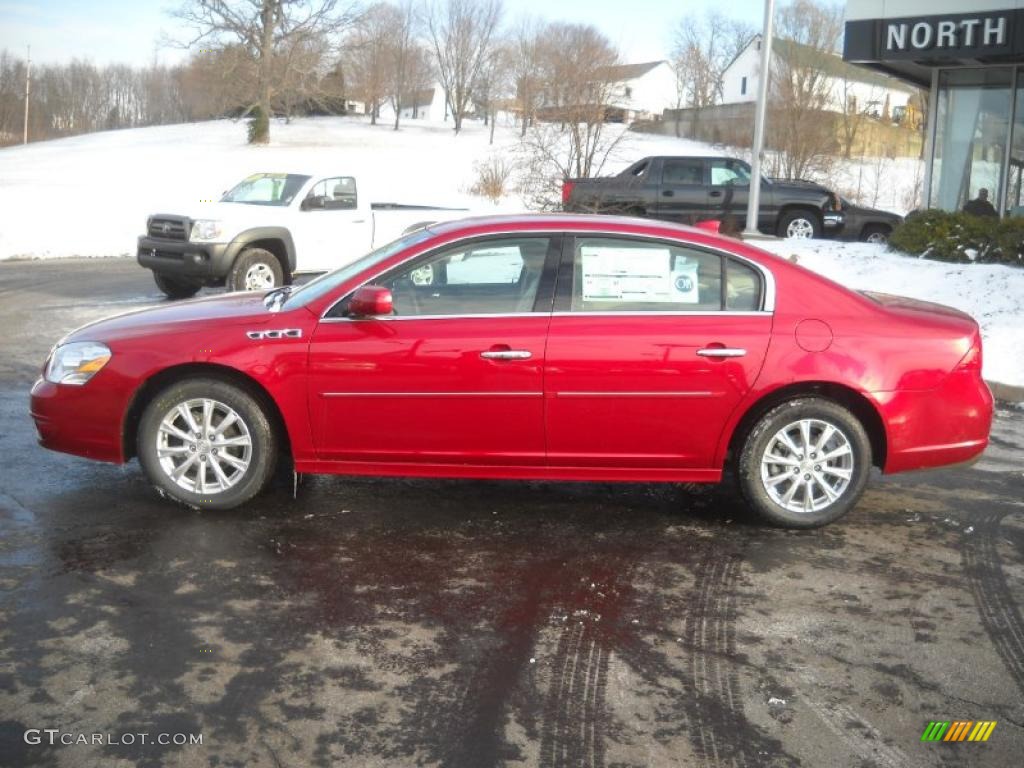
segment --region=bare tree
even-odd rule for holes
[[[337,0],[186,0],[185,4],[172,13],[191,31],[191,37],[183,44],[189,47],[202,43],[206,47],[220,50],[234,44],[253,62],[247,84],[244,114],[256,112],[255,130],[250,132],[250,140],[257,144],[269,142],[269,119],[275,94],[283,88],[282,81],[290,70],[288,54],[299,49],[303,44],[343,30],[355,20],[354,6],[344,6]]]
[[[418,27],[418,16],[412,0],[404,0],[397,6],[393,19],[394,25],[390,35],[388,50],[390,61],[389,97],[394,111],[394,130],[398,131],[403,100],[409,89],[410,81],[418,79],[417,75],[421,75],[423,58],[419,53],[419,44],[417,39]]]
[[[353,94],[358,96],[364,103],[372,125],[376,124],[381,106],[391,92],[391,86],[395,78],[393,50],[395,35],[402,24],[401,13],[397,7],[385,2],[379,2],[369,7],[346,39],[346,52],[345,59],[348,63],[349,82]]]
[[[672,64],[677,80],[678,108],[689,106],[695,110],[695,126],[701,110],[717,103],[722,97],[724,71],[757,34],[752,26],[746,23],[727,18],[718,12],[710,12],[702,18],[688,16],[680,21],[675,31],[672,49]]]
[[[778,37],[775,42],[773,64],[769,82],[772,105],[769,118],[769,143],[781,152],[782,173],[789,178],[801,178],[814,172],[825,173],[837,146],[834,123],[824,115],[833,102],[833,77],[825,64],[836,52],[842,31],[843,12],[840,6],[822,4],[813,0],[792,0],[777,11],[776,25]]]
[[[511,49],[511,76],[514,83],[521,123],[521,136],[525,136],[528,127],[535,118],[539,98],[542,94],[541,73],[542,63],[541,59],[542,39],[544,24],[536,18],[526,17],[519,21],[512,33],[510,43]]]
[[[539,98],[538,119],[522,140],[523,167],[520,175],[522,193],[532,205],[548,209],[558,203],[561,180],[567,177],[588,177],[599,174],[624,135],[624,131],[608,130],[608,117],[612,95],[616,81],[615,66],[618,62],[618,54],[608,40],[590,25],[555,23],[547,26],[542,33],[539,53],[541,94]]]
[[[491,49],[502,14],[502,0],[433,0],[426,13],[426,24],[436,57],[439,77],[451,110],[456,134],[461,131],[463,118],[469,108],[472,88]]]
[[[513,89],[512,78],[513,62],[515,53],[511,44],[506,41],[500,41],[492,46],[482,65],[472,91],[474,103],[478,112],[483,112],[485,124],[490,125],[489,143],[493,145],[497,113],[501,104],[510,96]]]

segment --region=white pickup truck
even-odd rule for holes
[[[148,218],[146,234],[138,238],[137,259],[140,265],[153,271],[156,284],[169,298],[188,298],[206,285],[225,285],[230,290],[268,290],[291,282],[295,274],[327,271],[346,265],[377,246],[421,225],[466,215],[463,209],[367,202],[353,176],[291,173],[258,173],[244,179],[217,202],[200,205],[191,215],[155,214]]]

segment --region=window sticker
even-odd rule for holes
[[[580,250],[582,273],[582,300],[589,302],[635,302],[695,304],[699,302],[698,267],[697,262],[688,262],[685,256],[678,255],[673,258],[669,249],[645,249],[583,246]]]

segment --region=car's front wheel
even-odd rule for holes
[[[781,237],[792,239],[808,239],[821,237],[822,231],[822,224],[820,218],[815,214],[808,211],[799,210],[786,212],[779,220],[777,234]]]
[[[229,509],[244,503],[265,488],[275,469],[278,453],[277,439],[273,426],[264,409],[255,398],[243,389],[218,379],[198,378],[184,380],[170,386],[154,397],[142,413],[137,434],[137,450],[140,462],[150,481],[163,493],[192,506],[217,509]]]
[[[812,528],[832,522],[851,510],[864,492],[871,465],[870,440],[861,422],[847,409],[833,401],[817,397],[802,397],[781,404],[762,416],[748,434],[741,450],[738,465],[738,479],[742,495],[760,516],[777,525],[793,528]]]

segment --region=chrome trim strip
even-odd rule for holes
[[[389,322],[417,320],[443,320],[460,319],[533,317],[537,318],[560,317],[593,317],[608,316],[612,317],[645,316],[713,317],[731,316],[770,317],[774,313],[765,311],[647,311],[638,310],[634,311],[569,311],[510,313],[496,313],[461,315],[437,315],[391,316],[352,318],[345,317],[335,318],[322,318],[322,323],[378,321]]]
[[[320,397],[327,398],[362,397],[373,398],[424,398],[447,397],[476,397],[480,398],[495,397],[534,397],[538,398],[543,396],[543,392],[513,391],[477,391],[455,392],[377,392],[363,391],[361,392],[321,392]]]
[[[632,239],[672,241],[691,247],[734,258],[754,268],[762,275],[764,282],[764,292],[762,310],[753,313],[739,312],[731,314],[774,314],[776,299],[776,286],[773,273],[765,266],[742,255],[713,246],[674,238],[601,230],[580,230],[555,227],[550,229],[510,230],[500,230],[451,240],[436,246],[437,249],[459,244],[460,240],[468,240],[481,237],[517,235],[525,236],[540,235],[615,237],[621,239]],[[327,316],[339,303],[343,301],[361,286],[371,282],[381,275],[435,249],[428,247],[417,251],[405,260],[393,266],[375,273],[352,291],[344,295],[326,309],[319,319],[323,322],[333,322],[350,318],[328,318]],[[515,316],[519,314],[525,314],[542,316],[549,313],[535,313],[531,312],[512,315],[493,315],[497,316]],[[466,317],[465,315],[436,317]],[[488,315],[473,315],[473,317],[485,317]],[[659,220],[651,220],[656,225]],[[723,314],[725,310],[713,314]]]
[[[627,397],[650,398],[703,398],[719,396],[723,393],[708,391],[559,391],[554,393],[556,397],[580,398]]]

